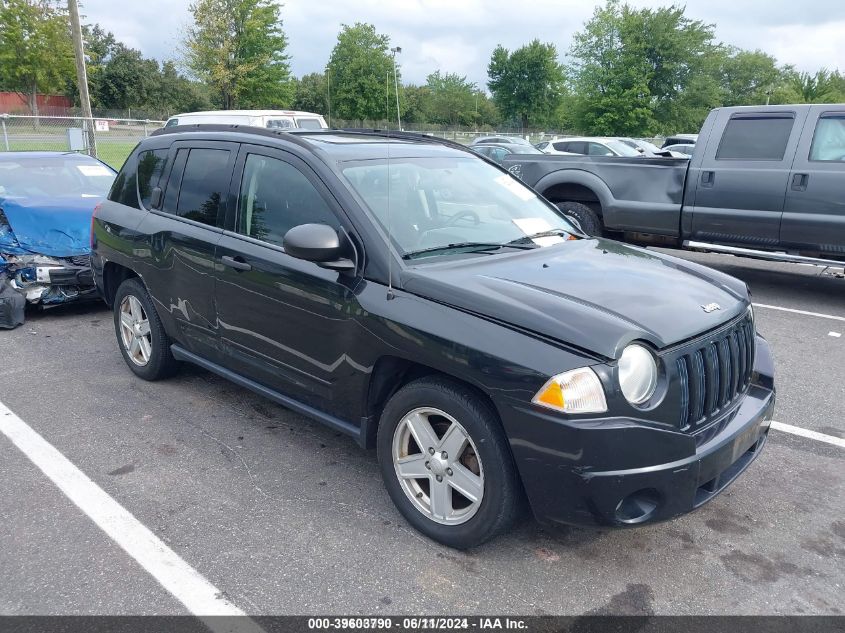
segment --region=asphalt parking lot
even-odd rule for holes
[[[404,523],[382,487],[374,453],[362,451],[350,439],[201,370],[188,366],[173,380],[152,384],[137,379],[125,366],[116,346],[111,315],[104,306],[93,304],[30,314],[24,327],[0,334],[0,401],[133,516],[233,606],[250,614],[840,614],[845,593],[845,447],[774,428],[762,456],[723,495],[694,513],[668,523],[622,531],[570,529],[546,532],[528,519],[508,535],[464,554],[429,542]],[[180,614],[189,612],[160,582],[173,568],[146,569],[105,533],[4,435],[0,438],[0,614]],[[744,279],[752,287],[759,331],[773,344],[779,397],[775,420],[831,438],[845,438],[845,279],[818,268],[742,260],[727,255],[681,254]]]

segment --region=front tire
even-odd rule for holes
[[[592,237],[601,237],[603,234],[603,225],[601,220],[597,214],[589,207],[581,203],[569,201],[556,203],[556,205],[563,215],[570,219],[574,219],[584,233]]]
[[[170,351],[170,342],[146,289],[138,278],[131,278],[124,281],[117,290],[113,305],[115,331],[121,352],[129,368],[138,376],[146,380],[153,381],[170,376],[177,370],[178,364]]]
[[[445,545],[458,549],[475,547],[506,530],[518,516],[522,491],[515,465],[497,415],[490,405],[473,391],[457,382],[441,378],[426,377],[408,384],[391,397],[384,409],[378,429],[377,452],[384,482],[391,499],[408,522],[421,533]]]

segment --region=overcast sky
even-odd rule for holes
[[[513,49],[535,38],[556,44],[563,62],[574,32],[579,31],[598,3],[590,0],[311,0],[285,0],[282,12],[293,72],[296,76],[324,69],[342,23],[369,22],[404,50],[398,58],[404,82],[423,83],[427,74],[436,70],[460,73],[485,88],[487,63],[497,43]],[[780,60],[812,73],[821,67],[845,69],[845,0],[688,0],[687,15],[716,25],[717,40],[747,49],[761,49]],[[82,0],[82,11],[88,23],[97,22],[131,46],[157,59],[178,59],[180,35],[190,19],[187,0]],[[669,2],[658,0],[629,0],[629,4],[640,6],[666,6]]]

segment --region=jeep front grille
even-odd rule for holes
[[[714,335],[702,338],[698,343],[690,345],[685,353],[676,360],[680,392],[680,428],[684,430],[697,427],[725,408],[730,406],[747,388],[751,378],[754,356],[754,326],[750,317],[745,317],[730,328]]]

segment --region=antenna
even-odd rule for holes
[[[389,93],[390,77],[390,71],[386,72],[386,109],[387,123],[386,127],[387,137],[387,224],[388,240],[392,240],[391,204],[390,193],[391,182],[390,165],[390,116],[389,112],[390,106],[390,97]],[[393,256],[390,250],[390,245],[389,241],[387,245],[388,259],[388,283],[387,300],[393,300],[394,296],[392,284],[392,264]]]

